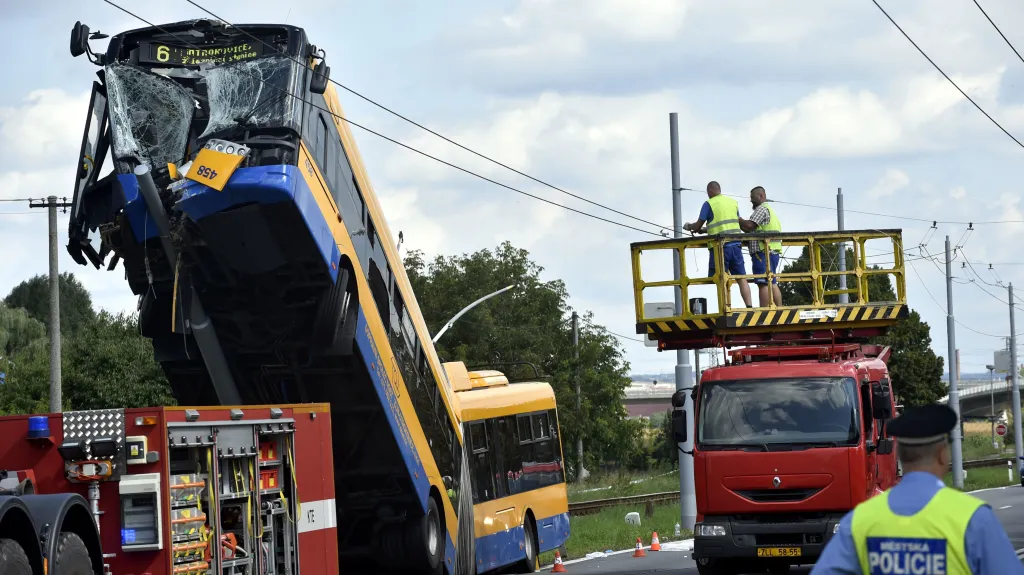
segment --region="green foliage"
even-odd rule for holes
[[[784,305],[795,305],[810,304],[812,301],[811,282],[779,282]],[[868,277],[868,300],[873,302],[884,301],[892,301],[896,298],[890,279],[885,275],[880,274]],[[838,271],[838,246],[834,244],[823,244],[820,249],[822,261],[822,271]],[[783,267],[781,273],[807,272],[810,268],[808,247],[804,247],[798,258]],[[823,280],[824,291],[839,290],[839,275],[836,276],[826,276]],[[847,274],[847,289],[855,289],[855,276]],[[837,303],[839,299],[838,295],[825,296],[825,303]],[[854,262],[853,249],[847,248],[846,262]],[[849,294],[851,303],[856,301],[856,294]],[[879,269],[877,265],[870,269]]]
[[[902,403],[908,407],[932,403],[946,395],[946,386],[941,379],[944,362],[931,348],[930,327],[916,311],[911,310],[909,316],[892,327],[885,336],[874,338],[872,343],[890,346],[892,353],[888,366],[894,391]],[[868,277],[868,302],[894,301],[896,296],[889,278],[883,274]],[[797,283],[780,283],[784,305],[810,304],[812,299],[809,282]],[[784,267],[783,273],[806,272],[809,268],[808,249],[804,248],[799,258]],[[822,246],[823,269],[838,270],[835,244]],[[823,284],[826,291],[839,289],[839,276],[825,277]],[[838,296],[826,296],[825,301],[829,303],[838,303]],[[847,248],[847,262],[853,262],[853,250]],[[848,276],[848,287],[853,287],[854,276]],[[856,300],[855,294],[851,294],[851,302]]]
[[[889,346],[892,351],[888,366],[894,392],[906,408],[935,402],[947,393],[947,386],[942,380],[944,360],[931,349],[930,326],[922,321],[918,312],[911,310],[908,316],[890,328],[886,335],[874,339],[872,342]]]
[[[574,358],[567,292],[562,281],[557,280],[545,282],[540,279],[542,268],[530,260],[528,252],[504,242],[495,249],[456,256],[439,256],[428,263],[419,251],[408,252],[404,261],[417,300],[431,333],[437,333],[447,320],[476,299],[510,285],[516,287],[481,304],[459,319],[435,345],[443,361],[464,361],[469,367],[514,362],[530,362],[549,378],[558,400],[563,449],[571,476],[576,472],[576,438],[583,436],[585,466],[593,468],[597,462],[612,460],[623,462],[636,457],[644,423],[627,419],[622,400],[624,388],[629,385],[628,366],[616,339],[603,328],[592,324],[590,313],[581,314],[579,320],[579,360]],[[505,365],[495,367],[514,377],[530,377],[533,372]],[[578,374],[581,386],[581,407],[576,409],[575,378]]]
[[[138,334],[137,316],[124,314],[112,315],[103,311],[91,322],[81,327],[72,335],[62,337],[62,397],[64,409],[98,409],[138,407],[175,404],[162,371],[154,360],[151,342]],[[0,412],[6,414],[47,412],[49,399],[49,340],[43,339],[17,351],[11,359],[15,366],[8,371],[7,384],[0,389]]]
[[[92,306],[91,296],[73,274],[66,272],[59,275],[61,333],[66,334],[72,333],[81,326],[89,324],[96,316]],[[25,309],[29,316],[49,326],[50,290],[48,276],[38,275],[22,282],[16,286],[3,301],[8,307]]]
[[[23,309],[9,307],[0,302],[0,358],[5,358],[11,355],[16,351],[24,348],[36,341],[45,337],[46,329],[43,323],[33,318]],[[0,371],[4,370],[4,363],[0,363]]]

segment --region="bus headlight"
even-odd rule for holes
[[[697,535],[702,537],[719,536],[725,536],[726,532],[725,527],[721,525],[708,525],[702,524],[697,526]]]

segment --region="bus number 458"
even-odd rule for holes
[[[197,175],[208,179],[214,179],[217,175],[216,171],[208,167],[204,166],[200,166],[197,170]]]

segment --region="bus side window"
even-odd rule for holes
[[[513,495],[522,492],[522,460],[519,443],[516,416],[506,416],[499,419],[500,423],[503,427],[503,433],[502,438],[504,449],[505,463],[507,474],[510,474],[509,481],[509,493]]]
[[[390,312],[390,307],[388,301],[387,285],[383,276],[375,261],[371,260],[369,268],[369,279],[370,289],[386,332],[390,335],[391,331]]]
[[[501,418],[495,418],[487,421],[492,441],[492,454],[491,458],[493,471],[495,476],[495,496],[499,498],[509,495],[508,485],[510,473],[506,462],[504,437],[505,433],[505,425]]]

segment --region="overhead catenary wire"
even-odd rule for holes
[[[979,111],[1000,130],[1020,147],[1024,149],[1024,144],[1014,136],[987,112],[929,57],[908,34],[895,21],[878,2],[878,0],[871,0],[876,6],[896,28],[941,75],[952,85]],[[975,4],[980,8],[980,4],[979,6],[975,0]]]
[[[560,187],[540,179],[466,146],[408,117],[333,79],[328,78],[329,82],[396,117],[433,135],[463,150],[483,159],[542,185],[574,198],[634,220],[662,229],[670,230],[674,227],[655,223],[619,210],[568,191]],[[283,53],[279,49],[260,38],[241,29],[193,0],[185,0],[195,7],[222,22],[296,62],[310,70],[313,68],[307,63]]]
[[[561,204],[516,188],[434,156],[360,124],[306,99],[299,95],[291,93],[260,78],[254,74],[249,74],[252,78],[289,96],[294,98],[346,123],[422,156],[482,180],[525,196],[578,214],[611,224],[661,238],[662,234],[605,218],[600,216]],[[110,0],[102,1],[149,25],[175,38],[189,46],[196,45],[143,18]]]

